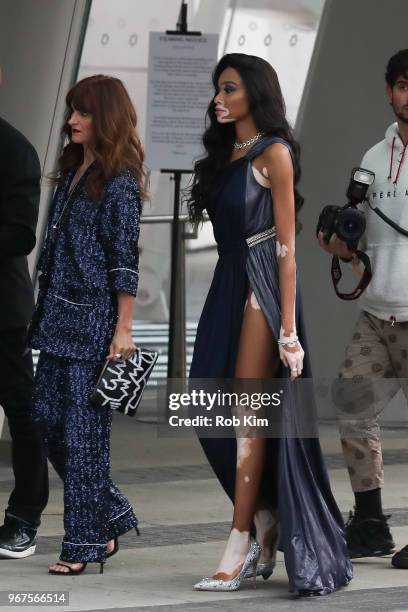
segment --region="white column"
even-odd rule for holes
[[[50,188],[45,175],[54,170],[56,161],[61,145],[60,131],[65,104],[64,97],[75,78],[81,49],[83,35],[91,0],[76,0],[68,2],[55,2],[55,0],[18,0],[3,0],[0,4],[0,64],[2,68],[3,83],[0,89],[0,102],[1,116],[26,135],[38,152],[43,172],[40,209],[37,236],[41,236],[50,197]],[[31,271],[35,259],[36,249],[29,258]]]
[[[0,440],[2,437],[2,433],[5,420],[5,417],[3,409],[0,406]]]

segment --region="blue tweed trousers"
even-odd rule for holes
[[[69,562],[99,562],[105,559],[107,542],[137,526],[137,520],[130,504],[110,478],[110,435],[112,415],[109,409],[97,409],[91,404],[90,398],[102,366],[100,361],[86,361],[60,357],[41,351],[37,368],[34,388],[33,417],[44,438],[50,461],[64,483],[64,522],[65,534],[62,544],[61,560]]]

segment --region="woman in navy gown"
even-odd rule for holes
[[[296,215],[304,201],[295,187],[300,175],[298,147],[285,116],[285,107],[275,70],[264,59],[244,54],[228,54],[220,60],[213,74],[215,96],[208,108],[209,125],[203,137],[206,156],[196,162],[193,182],[188,202],[191,220],[198,225],[206,208],[212,223],[219,255],[213,279],[199,323],[190,374],[190,379],[257,379],[261,382],[273,378],[280,380],[285,388],[279,436],[245,436],[238,432],[228,437],[200,437],[200,442],[219,480],[234,505],[232,528],[221,560],[212,578],[205,578],[195,585],[196,590],[237,590],[244,578],[260,575],[267,579],[273,572],[277,546],[283,551],[291,591],[301,594],[327,594],[348,583],[352,577],[352,567],[348,558],[341,516],[332,494],[316,431],[312,435],[305,433],[304,425],[315,422],[313,393],[301,386],[311,378],[310,361],[305,332],[295,254]]]

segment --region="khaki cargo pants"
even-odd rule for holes
[[[401,388],[408,400],[407,380],[408,376],[408,322],[395,322],[394,327],[390,322],[382,320],[362,310],[357,322],[352,338],[346,349],[345,358],[339,372],[339,377],[333,388],[333,397],[336,408],[343,451],[353,490],[357,492],[369,490],[384,486],[384,473],[378,416]]]

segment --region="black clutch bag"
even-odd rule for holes
[[[104,408],[106,407],[128,415],[129,416],[134,416],[136,412],[146,385],[158,357],[158,352],[141,348],[137,348],[135,352],[129,359],[120,361],[114,361],[108,360],[105,364],[103,368],[91,397],[92,402],[98,407]]]

